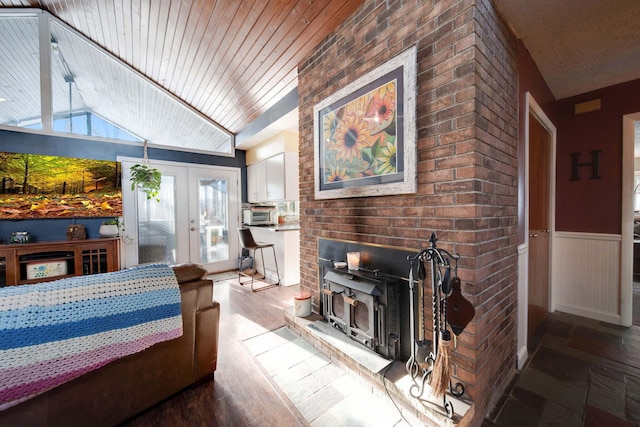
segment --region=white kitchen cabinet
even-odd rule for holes
[[[257,163],[247,166],[247,194],[248,202],[252,203],[259,202],[267,201],[266,176],[266,172],[267,166],[265,160]]]
[[[271,201],[286,200],[285,193],[286,178],[285,167],[285,154],[282,153],[275,156],[265,159],[266,167],[266,192],[267,200]]]
[[[298,200],[298,187],[299,183],[298,172],[298,154],[294,152],[284,152],[268,158],[247,167],[247,196],[248,202],[254,203],[287,200]]]

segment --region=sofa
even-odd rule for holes
[[[141,351],[118,359],[0,412],[0,426],[110,426],[118,424],[153,406],[181,390],[210,378],[216,369],[217,359],[220,306],[213,299],[213,281],[205,279],[206,270],[195,264],[185,264],[172,267],[178,282],[182,323],[182,336],[170,340],[157,343]]]

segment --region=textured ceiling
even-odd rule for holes
[[[560,99],[616,84],[640,78],[640,0],[494,0],[497,8],[529,51],[555,97]]]

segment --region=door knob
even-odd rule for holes
[[[196,228],[195,227],[191,227],[190,230],[192,231],[196,231]]]
[[[538,237],[538,234],[530,234],[529,237],[536,238]]]

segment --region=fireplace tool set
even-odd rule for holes
[[[446,397],[447,388],[453,396],[458,397],[464,395],[464,386],[458,382],[453,384],[451,378],[451,363],[449,359],[453,345],[451,331],[457,338],[476,313],[472,304],[461,295],[460,281],[457,275],[457,263],[460,256],[436,247],[437,238],[433,232],[430,239],[430,247],[413,256],[406,257],[411,266],[409,274],[410,294],[411,301],[410,310],[411,355],[406,364],[406,370],[414,380],[422,373],[421,380],[411,386],[410,393],[414,398],[420,398],[423,394],[428,380],[434,396],[443,398],[443,406],[449,418],[453,417],[454,412],[452,403]],[[426,263],[430,264],[433,301],[433,335],[431,343],[425,339],[425,332],[423,287],[426,276]],[[414,280],[414,268],[418,279]],[[452,261],[454,262],[452,275]]]

